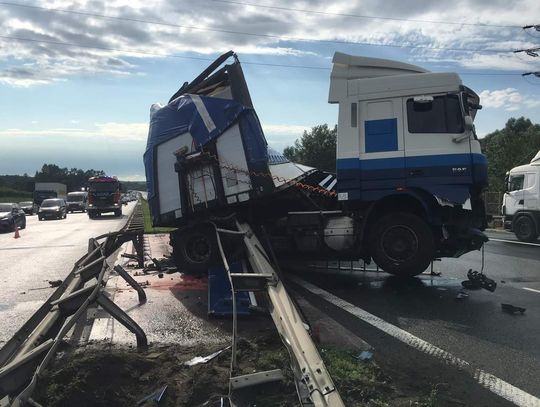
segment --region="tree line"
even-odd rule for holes
[[[480,140],[482,151],[486,156],[488,161],[488,168],[489,190],[501,192],[505,190],[504,180],[506,172],[516,166],[529,163],[540,149],[540,125],[532,123],[530,119],[522,117],[518,118],[509,118],[504,128],[488,134]],[[326,124],[314,126],[311,130],[304,132],[300,139],[296,139],[293,146],[286,147],[283,153],[289,160],[330,172],[335,172],[336,164],[336,148],[337,126],[331,128]]]

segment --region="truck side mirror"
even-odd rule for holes
[[[505,176],[504,185],[504,191],[505,193],[509,192],[509,172],[506,172]]]
[[[468,131],[473,131],[474,129],[474,125],[472,117],[468,115],[464,116],[464,122],[465,130]]]

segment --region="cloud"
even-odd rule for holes
[[[93,139],[98,138],[108,140],[125,141],[146,142],[148,131],[148,123],[125,123],[107,122],[105,123],[95,123],[93,128],[79,128],[75,127],[59,128],[37,129],[28,129],[12,128],[0,131],[0,138],[31,137],[62,137],[72,141],[75,138]]]
[[[530,21],[540,20],[540,11],[535,0],[523,0],[518,7],[509,7],[504,0],[479,0],[473,3],[465,0],[442,0],[437,2],[390,0],[382,4],[376,0],[357,2],[334,0],[330,6],[327,1],[279,0],[267,1],[265,5],[358,15],[381,15],[406,19],[495,24],[516,24],[515,28],[402,21],[307,13],[201,0],[196,2],[171,2],[164,0],[137,1],[73,0],[54,1],[35,0],[22,7],[3,5],[0,10],[0,19],[4,38],[0,39],[0,83],[12,86],[30,86],[50,83],[76,76],[97,74],[125,76],[141,74],[139,64],[142,59],[181,55],[188,53],[213,54],[233,49],[242,54],[283,56],[290,58],[330,53],[339,46],[330,41],[373,43],[392,45],[399,44],[426,47],[421,49],[408,49],[410,62],[425,60],[442,61],[443,65],[455,64],[468,69],[503,69],[532,70],[532,62],[511,53],[491,54],[485,50],[509,50],[534,46],[535,42],[518,27]],[[468,53],[428,48],[469,48],[477,51]],[[383,48],[354,46],[364,53]],[[47,7],[54,7],[65,11],[46,11]],[[101,18],[97,14],[128,19]],[[314,46],[321,48],[324,52],[313,51]],[[161,22],[157,24],[146,23],[141,20]],[[78,44],[87,48],[65,44]]]
[[[278,124],[261,124],[268,143],[271,147],[281,152],[285,147],[293,145],[296,139],[300,138],[305,130],[309,130],[311,126]]]
[[[532,108],[540,106],[540,99],[534,98],[520,94],[518,90],[514,88],[505,88],[507,89],[493,90],[484,90],[479,93],[481,103],[485,108],[502,109],[506,111],[518,111],[524,107],[528,108]]]

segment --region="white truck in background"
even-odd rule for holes
[[[506,191],[503,197],[502,212],[505,229],[513,231],[519,240],[525,242],[531,242],[536,240],[540,234],[540,150],[529,164],[518,166],[513,168],[507,173],[506,184]]]
[[[33,199],[34,203],[40,206],[44,199],[55,198],[66,199],[67,193],[67,188],[65,184],[53,182],[36,182],[34,190]]]

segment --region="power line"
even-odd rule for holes
[[[50,40],[42,39],[36,39],[12,36],[0,35],[0,39],[19,41],[25,42],[40,43],[63,46],[69,46],[73,47],[117,52],[137,54],[167,58],[174,58],[214,62],[213,58],[198,57],[192,56],[169,54],[162,54],[144,51],[126,49],[110,47],[97,46]],[[300,69],[321,70],[331,71],[330,67],[306,65],[282,64],[258,62],[242,61],[242,65],[249,65],[275,67]],[[523,74],[517,73],[498,73],[476,72],[457,72],[458,74],[463,75],[490,76],[520,76]]]
[[[403,44],[389,43],[379,43],[355,41],[343,40],[334,40],[314,39],[282,36],[270,34],[265,34],[212,28],[174,24],[162,21],[140,19],[136,18],[112,16],[101,14],[82,11],[43,7],[10,2],[6,2],[0,1],[0,5],[27,8],[50,12],[74,14],[97,18],[125,21],[165,26],[169,27],[221,33],[239,35],[268,38],[284,41],[292,41],[317,43],[340,44],[372,46],[400,48],[420,49],[440,51],[470,52],[481,53],[508,53],[514,51],[509,49],[461,48],[443,47]]]
[[[391,17],[341,13],[337,13],[313,10],[276,6],[270,6],[253,3],[236,1],[234,0],[208,0],[214,2],[248,6],[267,9],[298,12],[323,15],[369,19],[399,21],[425,23],[449,25],[472,26],[492,27],[499,28],[523,28],[519,25],[503,25],[484,23],[473,23],[449,21],[432,20],[414,19]]]
[[[540,47],[536,47],[532,48],[515,50],[514,53],[525,53],[530,56],[533,57],[537,57],[539,56],[538,52],[540,51]]]

